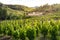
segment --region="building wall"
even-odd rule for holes
[[[33,13],[28,13],[28,16],[39,16],[43,14],[42,12],[31,12]]]

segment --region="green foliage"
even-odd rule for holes
[[[57,30],[56,27],[52,27],[54,28],[50,30],[51,38],[51,40],[57,40],[57,36],[56,38],[57,34]]]
[[[36,33],[35,29],[28,29],[27,32],[27,36],[29,39],[30,40],[35,40],[36,34]]]
[[[40,36],[38,37],[42,36],[37,34],[42,34],[45,39],[48,35],[48,33],[51,38],[51,40],[57,40],[58,33],[60,30],[59,29],[60,25],[59,27],[60,23],[60,21],[59,23],[60,19],[59,21],[56,20],[44,21],[43,22],[37,19],[26,19],[22,20],[9,20],[1,21],[0,24],[0,34],[8,35],[11,36],[17,40],[19,39],[24,40],[26,40],[27,37],[29,40],[35,40],[36,37]],[[37,35],[38,35],[39,36],[37,36]]]
[[[4,20],[7,19],[20,19],[24,17],[24,12],[23,11],[19,11],[13,10],[7,7],[8,8],[4,7],[1,7],[0,10],[0,19]]]
[[[11,36],[17,40],[19,39],[24,40],[26,40],[26,36],[29,40],[35,40],[36,37],[41,36],[38,34],[42,34],[45,39],[48,35],[48,33],[51,38],[51,40],[57,40],[57,35],[60,35],[58,34],[60,31],[60,20],[56,20],[59,19],[60,17],[60,4],[49,5],[47,4],[43,6],[34,8],[30,8],[22,5],[7,5],[1,4],[0,9],[0,18],[1,20],[5,20],[6,21],[0,21],[0,34],[8,35]],[[42,12],[47,14],[43,14],[42,16],[36,17],[38,16],[34,17],[30,17],[31,19],[26,18],[28,19],[23,19],[26,17],[27,13],[33,12],[36,11],[34,12],[38,11],[36,12]],[[20,20],[15,20],[16,19],[22,19]],[[55,19],[55,20],[51,20],[51,19]],[[7,18],[9,20],[6,20]],[[13,19],[14,19],[14,20],[10,20]],[[46,21],[47,20],[49,21]]]
[[[20,35],[19,36],[21,40],[26,40],[26,31],[24,29],[20,29]]]
[[[51,40],[57,40],[58,30],[58,26],[57,28],[56,22],[52,21],[50,22],[51,26],[50,31],[51,36]]]
[[[44,38],[47,36],[48,32],[48,26],[46,25],[47,24],[43,22],[42,27],[40,30],[41,30],[41,34],[45,37]]]
[[[13,31],[13,36],[16,40],[17,39],[19,38],[19,33],[16,29],[16,31]]]
[[[6,8],[0,8],[0,19],[1,19],[5,20],[7,17],[7,13]]]

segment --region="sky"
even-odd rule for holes
[[[1,3],[8,4],[13,4],[24,5],[30,7],[40,6],[43,5],[47,4],[47,3],[51,5],[52,4],[57,4],[55,3],[60,4],[60,0],[0,0]]]

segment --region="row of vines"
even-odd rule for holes
[[[2,34],[10,36],[14,38],[14,40],[36,40],[39,36],[39,39],[37,39],[37,40],[41,40],[43,39],[44,40],[59,40],[59,38],[58,38],[60,34],[59,31],[60,33],[60,20],[55,21],[53,20],[49,21],[45,21],[35,20],[26,19],[24,20],[8,20],[0,22],[0,34]],[[41,39],[41,36],[43,38]]]

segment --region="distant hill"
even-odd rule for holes
[[[23,11],[30,12],[28,11],[33,11],[35,9],[33,8],[22,5],[9,5],[1,3],[0,2],[0,7],[5,7],[3,6],[10,8],[14,10]]]
[[[22,5],[9,5],[1,3],[0,2],[0,7],[7,7],[11,9],[20,11],[29,12],[37,12],[35,11],[40,12],[44,12],[48,13],[49,12],[53,12],[60,11],[60,4],[56,4],[50,5],[46,4],[42,6],[38,7],[29,7]]]
[[[24,17],[25,13],[32,12],[34,10],[34,8],[31,8],[23,5],[7,5],[7,4],[0,3],[0,9],[1,11],[0,11],[1,16],[0,19],[20,19],[21,18]],[[6,13],[7,15],[5,15]],[[7,16],[7,18],[5,16]],[[3,10],[5,10],[3,11]],[[4,12],[5,11],[5,12]]]
[[[56,14],[57,16],[60,12],[59,13],[60,9],[60,4],[56,4],[50,5],[46,4],[42,6],[38,7],[29,7],[22,5],[9,5],[1,3],[0,4],[0,19],[4,19],[2,20],[9,19],[17,19],[24,18],[27,14],[28,13],[34,13],[32,12],[38,13],[43,12],[43,15],[47,15],[45,14],[51,15],[53,14],[54,16]],[[49,13],[50,13],[51,14],[49,14]]]

